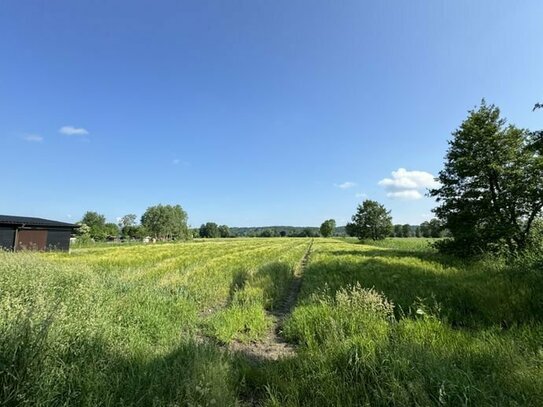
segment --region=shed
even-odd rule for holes
[[[54,250],[69,251],[70,237],[79,226],[74,224],[38,218],[30,217],[0,215],[0,249],[11,250],[34,250],[45,251]]]

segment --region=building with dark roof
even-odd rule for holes
[[[70,238],[78,226],[73,224],[38,218],[14,216],[0,215],[0,248],[7,250],[37,250],[41,251],[58,250],[65,251],[69,250]]]

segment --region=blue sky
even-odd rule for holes
[[[193,226],[209,220],[234,226],[267,225],[317,225],[329,217],[344,225],[364,197],[381,201],[391,210],[395,223],[418,223],[429,218],[434,201],[421,196],[441,167],[450,134],[482,98],[498,105],[511,123],[532,129],[543,128],[543,113],[530,111],[534,103],[543,99],[543,2],[486,0],[430,1],[119,1],[11,1],[0,1],[0,149],[3,175],[0,196],[0,213],[77,221],[87,209],[104,213],[110,221],[128,213],[142,214],[148,206],[160,203],[182,204]]]

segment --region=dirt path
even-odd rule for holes
[[[276,360],[283,357],[291,356],[295,354],[295,347],[284,340],[282,336],[282,328],[283,322],[291,312],[297,300],[301,287],[303,274],[308,263],[311,252],[313,241],[311,241],[307,250],[299,264],[294,271],[293,279],[288,292],[280,306],[275,310],[266,312],[272,318],[273,323],[265,338],[259,341],[247,343],[243,343],[235,341],[229,345],[230,351],[242,353],[248,358],[256,362],[271,360]]]

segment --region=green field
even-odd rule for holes
[[[274,238],[270,239],[231,239],[173,244],[119,246],[75,249],[69,254],[0,253],[0,405],[265,406],[414,406],[442,405],[491,406],[543,406],[543,280],[539,265],[528,261],[507,265],[492,259],[468,264],[436,254],[425,239],[387,239],[376,247],[339,239]],[[293,290],[297,281],[301,281],[301,290]]]

